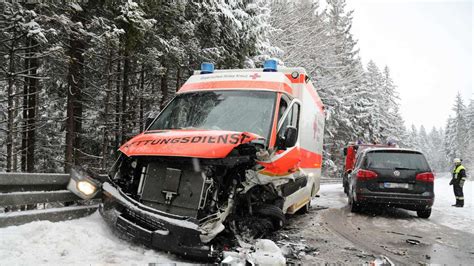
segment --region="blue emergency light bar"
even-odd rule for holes
[[[273,59],[269,59],[264,62],[264,67],[263,72],[277,72],[277,61]]]
[[[210,74],[214,72],[214,64],[206,62],[203,62],[201,65],[201,74]]]

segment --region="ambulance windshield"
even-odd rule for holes
[[[240,91],[204,91],[178,94],[154,122],[148,130],[178,129],[190,129],[221,130],[253,133],[269,139],[276,99],[276,92],[239,90]]]

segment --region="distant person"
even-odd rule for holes
[[[456,157],[453,161],[455,165],[454,168],[452,175],[452,179],[449,184],[454,186],[453,187],[454,193],[456,200],[456,204],[455,204],[451,206],[459,207],[463,207],[464,203],[463,186],[465,182],[467,177],[465,168],[461,165],[462,160]]]

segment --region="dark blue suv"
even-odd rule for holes
[[[372,205],[385,206],[389,206],[416,211],[419,218],[428,218],[431,214],[431,208],[434,202],[434,175],[425,157],[421,152],[414,150],[394,148],[372,148],[361,151],[356,162],[354,170],[348,176],[348,200],[350,208],[352,212],[358,212],[364,206]]]

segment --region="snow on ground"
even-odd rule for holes
[[[90,216],[75,220],[54,223],[47,221],[40,221],[18,226],[12,226],[0,229],[0,251],[1,265],[16,265],[20,264],[27,265],[47,264],[60,265],[71,264],[75,265],[100,264],[136,264],[141,265],[151,263],[169,263],[174,262],[178,259],[171,255],[154,251],[138,245],[132,245],[127,241],[119,239],[110,229],[97,212]]]
[[[331,208],[339,208],[344,207],[347,203],[346,195],[344,194],[342,184],[336,183],[338,184],[321,184],[319,193],[319,197],[314,198],[311,202],[312,206],[319,206]]]
[[[448,185],[451,178],[449,173],[444,173],[442,174],[437,174],[435,182],[435,201],[430,219],[432,221],[446,226],[455,229],[467,232],[474,234],[474,180],[468,179],[465,183],[463,188],[465,203],[463,208],[457,208],[450,205],[455,204],[455,197],[453,191],[453,186]]]

